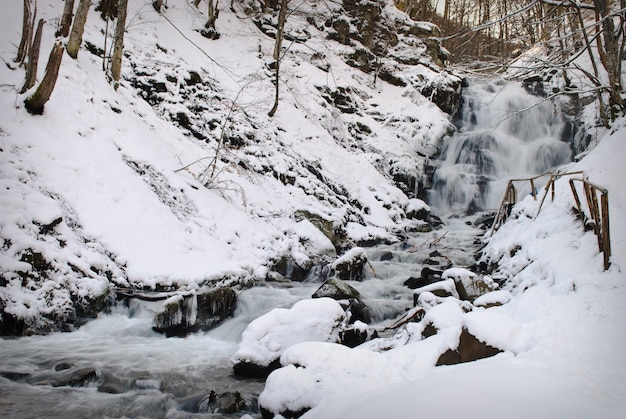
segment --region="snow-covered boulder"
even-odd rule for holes
[[[405,212],[408,219],[416,219],[426,221],[430,214],[430,208],[425,202],[420,199],[414,198],[409,199]]]
[[[450,349],[441,355],[436,365],[450,365],[465,362],[469,362],[493,356],[504,351],[519,352],[526,344],[526,340],[519,324],[509,316],[490,310],[478,309],[464,315],[462,319],[463,326],[459,338],[458,347]]]
[[[430,284],[426,285],[415,290],[414,298],[416,303],[419,299],[419,296],[425,293],[431,293],[438,297],[451,297],[460,298],[455,283],[452,279],[446,279]]]
[[[368,261],[366,253],[364,249],[357,247],[347,252],[336,260],[331,266],[331,274],[334,274],[338,278],[342,280],[351,280],[360,281],[364,279],[364,270],[365,266]]]
[[[442,279],[453,279],[455,283],[458,294],[461,299],[470,301],[474,300],[482,295],[497,289],[498,285],[488,276],[480,276],[464,268],[452,268],[446,270],[442,275]]]
[[[477,307],[481,307],[488,308],[505,304],[509,302],[512,298],[511,292],[504,290],[496,290],[483,295],[474,300],[473,304]]]
[[[327,297],[297,301],[291,309],[277,308],[252,321],[244,331],[242,335],[242,340],[232,358],[235,374],[241,376],[264,377],[279,366],[279,358],[286,349],[298,343],[311,341],[328,342],[337,342],[340,331],[346,320],[346,315],[342,307],[337,301]]]

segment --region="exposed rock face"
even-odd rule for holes
[[[501,350],[481,341],[469,332],[467,328],[463,327],[459,341],[458,349],[449,349],[440,356],[436,364],[437,366],[446,365],[452,365],[465,362],[469,362],[493,356],[503,351]]]
[[[165,301],[162,311],[155,314],[153,322],[153,330],[171,336],[184,336],[190,333],[209,330],[217,325],[227,318],[232,316],[236,307],[237,297],[236,292],[230,288],[220,288],[196,294],[177,295]]]

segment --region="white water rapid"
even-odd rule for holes
[[[434,174],[430,203],[442,213],[482,209],[497,209],[509,179],[534,176],[570,161],[572,153],[569,144],[561,139],[564,128],[564,119],[559,103],[529,93],[518,83],[502,81],[498,83],[476,84],[463,89],[463,101],[459,131],[446,141],[441,153],[440,164]]]

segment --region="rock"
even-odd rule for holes
[[[414,302],[416,306],[420,295],[424,293],[429,293],[437,297],[451,297],[459,298],[459,296],[455,283],[452,279],[442,280],[416,289],[414,296]]]
[[[496,213],[494,212],[490,212],[482,214],[474,221],[473,225],[478,227],[484,230],[491,228],[495,219]]]
[[[419,278],[411,277],[404,282],[404,285],[411,289],[415,289],[423,287],[432,284],[441,280],[441,275],[443,271],[435,269],[428,267],[424,267],[422,270]]]
[[[340,334],[340,343],[351,348],[353,348],[367,341],[378,337],[376,330],[371,331],[367,325],[363,322],[357,321],[350,327],[344,330]]]
[[[425,202],[420,199],[413,198],[408,200],[409,201],[405,209],[405,213],[407,218],[412,219],[416,219],[424,221],[428,220],[430,213],[430,208]]]
[[[112,394],[121,394],[129,391],[133,386],[133,381],[128,378],[121,378],[109,373],[103,373],[102,376],[102,383],[98,387],[98,392]]]
[[[284,351],[296,344],[303,342],[337,342],[339,338],[339,333],[346,321],[346,315],[342,306],[336,301],[330,298],[318,298],[298,301],[290,309],[276,308],[252,321],[244,331],[237,350],[232,357],[234,372],[236,376],[255,377],[265,377],[272,371],[280,366],[279,360]]]
[[[497,290],[485,294],[477,298],[473,301],[473,305],[477,307],[489,308],[499,306],[508,303],[512,297],[509,291],[501,290]]]
[[[317,228],[329,239],[337,251],[345,247],[345,242],[347,239],[347,234],[339,220],[332,220],[319,214],[315,214],[306,210],[299,210],[294,213],[294,218],[298,221],[305,219],[312,223]]]
[[[493,356],[503,351],[479,340],[467,330],[467,328],[463,327],[460,335],[458,348],[454,349],[449,349],[441,355],[437,361],[436,366],[447,365],[452,365],[465,362],[469,362]]]
[[[326,86],[315,86],[321,93],[323,99],[329,104],[333,106],[343,113],[350,114],[358,113],[359,109],[359,105],[352,89],[353,88],[340,86],[333,90]]]
[[[464,300],[473,301],[482,295],[495,290],[499,286],[488,276],[480,276],[464,268],[453,268],[445,271],[442,275],[442,279],[450,279],[454,280],[459,297]]]
[[[429,257],[427,258],[422,262],[426,265],[432,266],[437,268],[437,270],[445,271],[446,270],[452,267],[452,263],[448,257],[444,256],[437,256],[433,257]]]
[[[369,308],[360,298],[349,299],[349,304],[346,309],[346,313],[348,316],[348,323],[350,324],[354,323],[358,321],[369,324],[372,320]]]
[[[355,299],[360,297],[360,293],[353,287],[336,277],[330,278],[316,290],[312,296],[314,298],[328,297],[336,300],[349,299]]]
[[[527,78],[522,81],[522,86],[529,94],[541,97],[546,97],[547,93],[544,87],[544,81],[541,76],[535,75],[537,76],[532,76]]]
[[[364,268],[366,263],[368,262],[365,250],[357,247],[352,249],[336,260],[331,266],[331,275],[335,275],[338,279],[347,280],[362,281],[364,278]]]
[[[61,387],[65,386],[78,387],[83,387],[98,380],[98,373],[94,368],[88,367],[84,367],[80,368],[76,368],[66,369],[52,373],[48,373],[26,378],[26,382],[32,385],[49,385],[53,387]]]
[[[165,301],[162,311],[155,313],[152,329],[169,337],[174,336],[184,336],[190,333],[209,330],[221,323],[225,319],[232,316],[236,306],[237,296],[234,290],[225,287],[202,292],[183,295],[176,295]]]
[[[420,91],[424,96],[428,98],[444,112],[450,115],[454,115],[460,108],[461,104],[461,79],[449,77],[444,79],[433,81],[423,86]],[[428,50],[432,57],[437,57],[437,54],[440,49],[440,45],[433,40],[437,44],[429,44],[427,41]]]
[[[273,371],[281,367],[279,359],[276,359],[267,365],[263,365],[258,363],[244,360],[234,363],[233,368],[233,372],[235,376],[240,377],[264,379]]]
[[[281,258],[272,266],[271,270],[279,274],[284,278],[286,278],[292,281],[301,282],[305,281],[308,277],[313,267],[313,263],[309,260],[305,263],[296,261],[292,258],[286,256]]]
[[[209,393],[201,393],[184,398],[179,406],[180,410],[192,413],[228,414],[234,414],[246,410],[251,410],[251,403],[247,402],[239,391],[231,392],[226,392],[219,395],[212,388]]]

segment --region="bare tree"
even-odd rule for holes
[[[607,72],[609,80],[609,102],[611,115],[611,121],[624,113],[624,101],[621,96],[622,92],[621,70],[624,57],[624,26],[626,18],[626,1],[621,0],[621,11],[615,16],[619,19],[620,23],[616,31],[614,20],[614,15],[612,14],[607,0],[594,0],[596,11],[599,13],[604,45],[599,44],[598,50],[600,51],[602,62]],[[622,37],[621,43],[618,39]]]
[[[29,47],[28,62],[24,85],[23,85],[19,93],[25,93],[29,89],[35,85],[37,73],[38,64],[43,28],[45,22],[44,19],[40,19],[31,46]]]
[[[287,14],[287,7],[290,0],[280,0],[280,7],[278,19],[278,24],[273,55],[274,60],[275,80],[274,78],[275,88],[275,98],[274,105],[268,114],[271,118],[276,113],[279,101],[279,80],[281,56],[282,43],[284,36],[284,30]]]
[[[75,59],[77,58],[79,48],[81,44],[89,9],[91,5],[91,0],[80,0],[67,45],[67,52],[69,56]]]
[[[34,28],[35,14],[32,10],[32,0],[23,0],[23,20],[21,41],[20,42],[17,55],[13,62],[16,62],[22,64],[26,58],[31,42],[31,36]]]
[[[117,90],[119,83],[121,72],[122,57],[125,27],[126,23],[128,0],[119,0],[118,3],[116,28],[115,33],[113,54],[111,64],[111,74],[114,84],[114,88]]]
[[[55,35],[58,37],[67,37],[70,32],[71,24],[73,17],[73,12],[74,0],[65,0],[64,9],[60,24],[57,30]]]
[[[48,101],[53,91],[58,77],[58,74],[63,55],[64,48],[63,43],[59,40],[57,40],[51,51],[46,68],[44,77],[40,84],[34,93],[25,100],[25,106],[28,112],[35,114],[43,114],[44,106]]]

